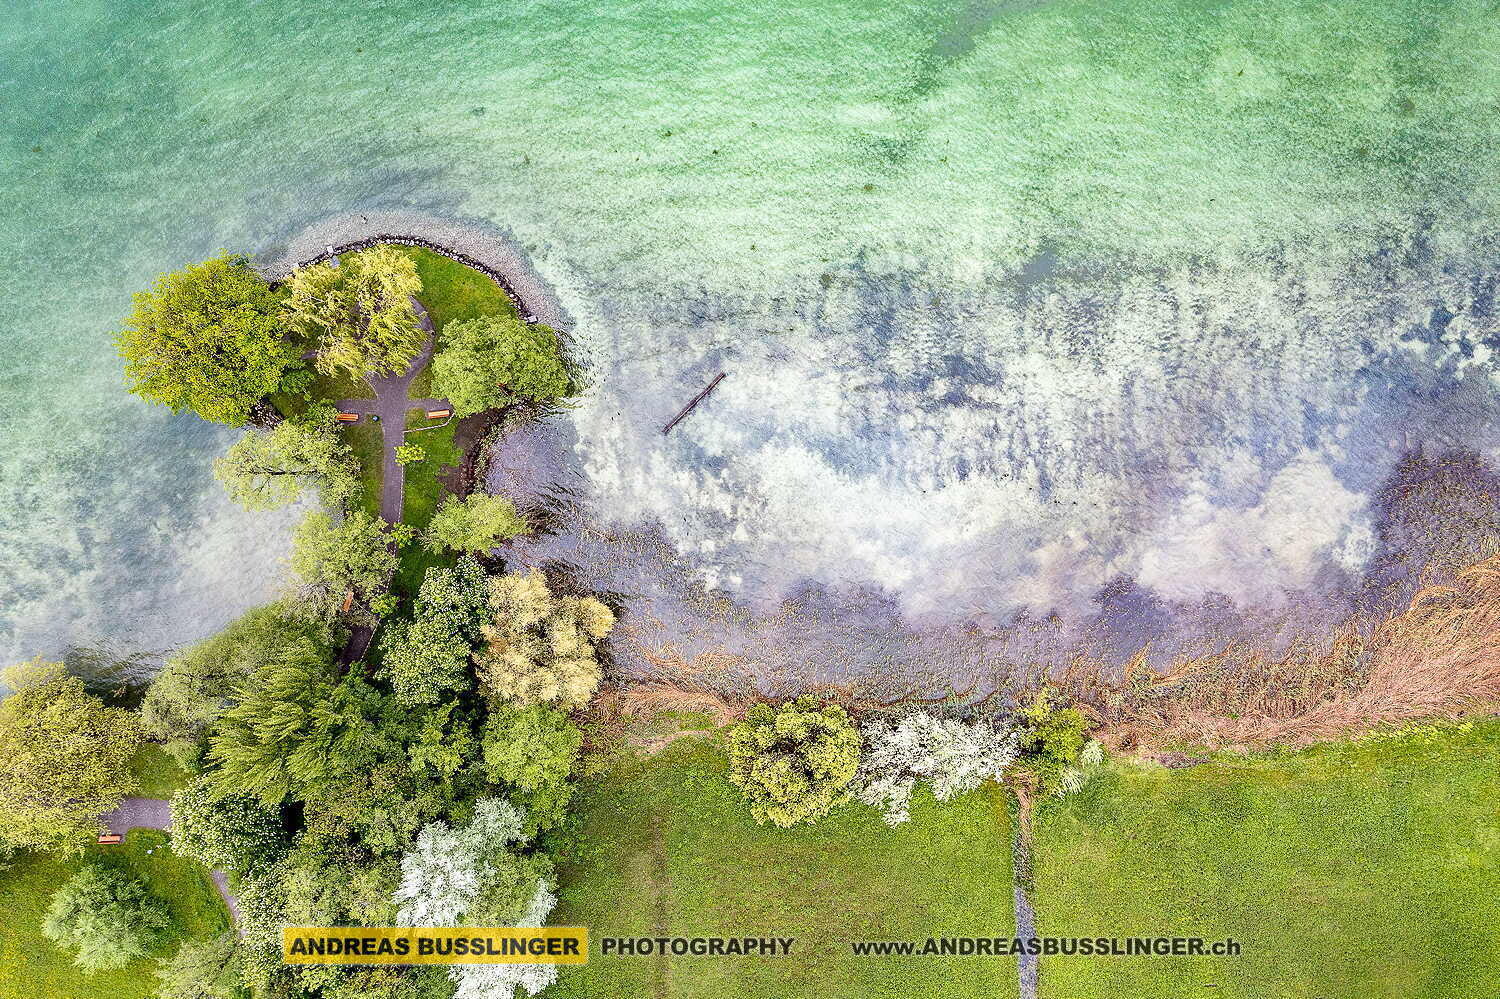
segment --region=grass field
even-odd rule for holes
[[[190,780],[189,774],[159,744],[145,743],[131,761],[131,771],[140,785],[136,795],[157,798],[169,798]]]
[[[53,893],[77,870],[83,860],[65,860],[43,855],[23,855],[0,874],[0,999],[143,999],[155,992],[155,960],[136,961],[120,970],[87,975],[75,967],[69,953],[59,949],[42,935],[40,927]],[[173,856],[167,848],[165,834],[148,830],[131,831],[122,847],[91,847],[88,855],[142,878],[154,894],[167,903],[176,923],[174,934],[159,947],[156,957],[169,956],[184,937],[212,936],[229,928],[229,918],[206,873],[199,865]]]
[[[403,522],[419,529],[425,528],[430,521],[444,490],[438,476],[443,470],[459,464],[463,457],[455,443],[456,423],[450,421],[445,425],[407,435],[406,442],[420,444],[426,452],[426,459],[406,465],[403,504]],[[427,427],[432,425],[421,408],[408,410],[406,427]]]
[[[560,868],[560,905],[551,923],[589,926],[595,949],[589,965],[563,969],[561,980],[547,995],[559,999],[659,997],[925,997],[1014,996],[1018,974],[1012,958],[853,958],[847,944],[854,939],[924,939],[930,935],[1012,935],[1010,824],[1003,795],[985,790],[941,805],[925,795],[914,804],[912,822],[891,830],[875,810],[851,804],[816,825],[788,830],[757,826],[724,776],[726,764],[714,738],[699,735],[678,741],[653,758],[621,757],[586,782],[577,802],[582,821],[580,844]],[[775,935],[797,939],[790,957],[604,958],[598,955],[597,936],[662,934],[695,936]]]
[[[378,424],[365,420],[359,423],[340,428],[358,463],[361,489],[358,499],[359,507],[372,516],[379,516],[383,478],[384,443],[381,428]]]
[[[1063,936],[1197,935],[1238,940],[1244,951],[1235,958],[1048,958],[1042,963],[1042,999],[1111,999],[1116,996],[1308,999],[1426,999],[1493,996],[1500,971],[1500,724],[1493,720],[1462,730],[1330,745],[1288,755],[1219,762],[1184,770],[1114,764],[1061,807],[1039,816],[1035,848],[1036,904],[1042,933]]]
[[[431,316],[437,335],[437,345],[441,346],[443,329],[450,322],[461,321],[488,315],[516,315],[516,309],[507,295],[487,276],[463,264],[424,248],[407,247],[403,249],[415,262],[424,288],[419,297]],[[415,398],[431,397],[433,393],[430,367],[417,374],[411,387],[411,396]]]

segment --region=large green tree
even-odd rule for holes
[[[744,719],[732,729],[729,737],[730,781],[743,790],[756,821],[786,827],[819,819],[849,797],[848,789],[857,772],[862,738],[843,707],[823,704],[810,695],[774,707],[764,701],[751,706]]]
[[[302,334],[316,349],[315,367],[325,374],[345,373],[356,377],[403,373],[422,350],[427,334],[421,329],[413,300],[422,287],[413,258],[394,246],[379,246],[341,256],[339,263],[325,262],[297,269],[287,280],[287,312],[289,324]]]
[[[485,620],[487,605],[487,578],[483,569],[473,557],[462,557],[453,568],[433,567],[427,569],[409,619],[393,622],[381,637],[383,675],[391,682],[396,700],[406,706],[437,703],[447,692],[467,690],[472,684],[468,672],[470,658]]]
[[[510,500],[502,496],[473,492],[463,500],[450,495],[437,508],[424,535],[424,545],[434,551],[452,550],[474,553],[489,551],[508,539],[527,532],[528,525]]]
[[[308,643],[324,658],[331,658],[332,637],[327,628],[298,616],[289,605],[279,603],[249,610],[217,634],[171,656],[154,679],[141,706],[141,717],[148,736],[167,744],[167,748],[186,763],[195,763],[199,744],[214,722],[234,703],[235,690],[261,668],[279,662],[289,649]]]
[[[55,893],[43,923],[43,933],[59,946],[76,951],[75,964],[89,972],[121,968],[133,960],[148,956],[171,925],[171,915],[162,901],[151,895],[138,879],[93,862],[87,864]]]
[[[5,670],[4,680],[15,692],[0,704],[0,843],[25,849],[79,849],[102,829],[98,817],[119,805],[121,798],[136,788],[129,766],[142,738],[136,716],[121,709],[107,707],[59,664],[37,660]]]
[[[461,417],[507,405],[521,399],[539,401],[560,398],[570,391],[571,381],[556,331],[543,325],[529,325],[512,316],[488,316],[444,326],[443,344],[434,357],[432,365],[435,390],[452,403],[456,415]]]
[[[278,508],[299,500],[308,486],[317,488],[326,507],[342,510],[359,490],[359,470],[353,453],[338,431],[333,408],[321,406],[300,417],[284,420],[269,430],[251,429],[214,463],[214,474],[234,501],[252,511]]]
[[[116,340],[132,391],[151,402],[165,404],[175,412],[192,411],[206,419],[236,426],[246,423],[256,402],[276,389],[284,372],[298,357],[298,349],[290,343],[280,321],[277,297],[242,256],[222,254],[200,263],[159,277],[151,289],[134,295],[134,309]]]
[[[330,620],[338,614],[347,593],[352,592],[363,607],[377,607],[399,562],[398,547],[412,539],[412,529],[404,525],[392,526],[362,511],[353,511],[338,522],[319,510],[307,515],[294,532],[294,546],[290,561],[297,582],[300,606],[311,618]]]

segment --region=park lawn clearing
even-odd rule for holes
[[[433,421],[427,419],[425,410],[418,408],[408,410],[406,428],[431,427],[420,432],[407,434],[404,441],[421,445],[427,454],[423,460],[405,465],[404,474],[403,522],[420,530],[428,525],[445,490],[440,479],[442,470],[460,465],[463,456],[455,442],[456,422],[449,420],[445,425],[435,426]]]
[[[378,517],[380,513],[381,495],[383,480],[384,441],[380,425],[372,422],[366,417],[362,422],[341,426],[341,432],[352,451],[359,467],[360,494],[358,499],[359,507],[371,516]]]
[[[191,781],[191,777],[163,747],[154,743],[144,743],[131,761],[131,772],[139,786],[135,794],[142,797],[169,799],[182,787]]]
[[[559,867],[560,903],[549,923],[589,927],[592,953],[588,965],[563,968],[550,997],[644,996],[719,999],[734,997],[1005,997],[1017,995],[1017,961],[1008,957],[854,957],[848,943],[860,940],[924,940],[930,936],[1013,936],[1011,826],[1004,793],[995,786],[940,804],[923,790],[912,804],[912,821],[895,829],[885,825],[878,810],[850,803],[816,824],[786,830],[755,824],[738,790],[729,784],[720,740],[713,736],[688,736],[647,758],[623,750],[586,776],[573,806],[580,816],[579,835]],[[604,936],[794,937],[791,956],[602,957],[597,938]]]
[[[1044,808],[1036,819],[1034,902],[1043,936],[1198,936],[1239,941],[1240,957],[1042,958],[1041,999],[1104,999],[1117,996],[1214,996],[1220,999],[1408,999],[1492,995],[1500,968],[1500,808],[1495,792],[1500,765],[1500,722],[1492,720],[1261,757],[1225,758],[1185,770],[1112,762],[1066,802]]]
[[[166,834],[151,830],[133,830],[121,846],[88,848],[87,855],[143,879],[152,894],[167,904],[175,923],[151,960],[138,960],[118,970],[86,974],[72,963],[72,955],[43,936],[40,928],[54,892],[78,870],[84,860],[40,854],[22,854],[0,874],[0,986],[0,999],[144,999],[155,993],[157,959],[171,956],[184,938],[209,938],[230,929],[230,919],[205,870],[195,862],[176,857],[168,850]]]
[[[492,278],[466,265],[429,249],[418,247],[402,247],[416,264],[423,285],[419,298],[428,311],[436,331],[435,350],[442,345],[442,330],[450,323],[493,315],[519,316],[514,303]],[[427,366],[414,378],[410,392],[415,399],[433,396],[431,369]]]

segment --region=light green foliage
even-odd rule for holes
[[[413,260],[393,246],[381,246],[341,256],[338,267],[328,262],[297,269],[287,281],[288,322],[317,347],[316,368],[326,375],[346,374],[354,377],[403,373],[421,351],[425,338],[410,300],[422,289]]]
[[[236,934],[228,932],[206,939],[185,941],[172,957],[159,966],[157,999],[240,999],[241,958]]]
[[[151,289],[134,296],[134,310],[116,340],[133,393],[178,412],[192,411],[206,419],[235,426],[245,424],[255,403],[276,389],[286,367],[294,361],[298,351],[288,343],[279,321],[276,297],[243,256],[225,254],[159,277]]]
[[[744,720],[733,727],[729,735],[730,781],[743,790],[756,820],[786,827],[824,817],[832,807],[846,800],[859,763],[861,743],[859,732],[842,706],[820,704],[815,697],[805,696],[775,707],[764,701],[751,706]]]
[[[539,705],[523,708],[499,704],[492,709],[485,725],[483,748],[483,761],[490,781],[507,787],[513,800],[524,809],[532,834],[550,829],[561,822],[572,794],[571,776],[582,744],[582,735],[561,711]]]
[[[533,569],[525,575],[511,574],[491,579],[489,601],[494,619],[482,629],[487,646],[478,655],[478,669],[482,686],[493,699],[523,706],[545,703],[567,708],[582,706],[593,695],[602,677],[597,647],[614,625],[614,614],[595,597],[554,597],[543,574]]]
[[[36,660],[5,670],[5,681],[15,692],[0,703],[0,844],[21,849],[79,849],[100,830],[99,816],[117,806],[121,798],[136,788],[129,766],[141,742],[140,724],[132,713],[108,707],[85,691],[82,681],[65,673],[63,665]]]
[[[320,406],[299,417],[283,420],[270,430],[251,429],[214,463],[214,473],[232,500],[253,511],[278,508],[299,500],[308,486],[317,487],[324,505],[339,511],[351,501],[359,489],[359,469],[352,451],[338,431],[332,407]]]
[[[208,780],[217,794],[251,794],[270,806],[312,793],[320,784],[346,774],[359,764],[366,734],[362,716],[367,698],[353,674],[342,683],[335,683],[333,667],[322,651],[305,644],[288,648],[278,662],[262,668],[236,690],[236,704],[221,716],[210,738]]]
[[[414,442],[407,442],[395,447],[395,459],[397,464],[403,466],[422,461],[428,457],[426,451],[420,443]]]
[[[177,855],[197,860],[209,869],[220,869],[240,875],[275,864],[285,852],[286,844],[279,811],[269,807],[259,800],[242,794],[220,794],[202,777],[175,794],[172,803],[172,848]]]
[[[149,895],[140,880],[93,863],[86,865],[55,894],[43,924],[43,934],[61,947],[76,951],[74,963],[89,972],[123,967],[134,959],[146,956],[163,937],[171,925],[170,914],[160,901]]]
[[[1042,687],[1035,695],[1032,701],[1018,712],[1016,725],[1020,755],[1016,767],[1019,777],[1029,781],[1038,795],[1057,795],[1071,789],[1077,783],[1079,757],[1088,739],[1088,721],[1076,708],[1055,706],[1050,690]]]
[[[483,552],[491,550],[503,542],[528,530],[527,521],[517,511],[513,503],[503,496],[472,492],[465,500],[450,495],[440,504],[432,518],[424,535],[423,542],[430,550],[439,551],[450,549],[463,552]]]
[[[468,664],[487,610],[487,578],[482,567],[471,557],[460,558],[453,568],[428,567],[413,607],[411,619],[394,621],[381,637],[383,673],[392,685],[396,700],[403,705],[436,704],[445,692],[469,690]]]
[[[385,590],[399,562],[398,547],[412,539],[412,529],[403,525],[390,526],[362,511],[351,511],[338,523],[320,510],[305,517],[294,533],[294,547],[290,562],[298,583],[298,597],[302,610],[314,619],[331,620],[338,614],[346,593],[352,589],[357,601],[372,607]]]
[[[444,343],[434,356],[432,366],[435,390],[453,404],[455,415],[461,417],[504,406],[521,399],[544,401],[567,395],[571,383],[556,332],[543,325],[531,326],[512,316],[496,314],[449,325],[442,330]]]
[[[168,749],[185,762],[195,762],[198,744],[214,721],[231,705],[236,688],[263,667],[280,661],[289,647],[311,646],[321,658],[331,657],[332,639],[325,627],[296,617],[285,604],[273,604],[248,611],[217,634],[171,657],[153,681],[140,710],[146,733],[166,743]]]

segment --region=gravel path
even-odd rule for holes
[[[126,797],[118,808],[101,816],[109,832],[123,836],[132,829],[145,828],[171,833],[171,804],[169,800],[139,797]],[[220,870],[211,871],[212,879],[235,924],[240,923],[240,911],[236,900],[230,889],[226,873]]]

